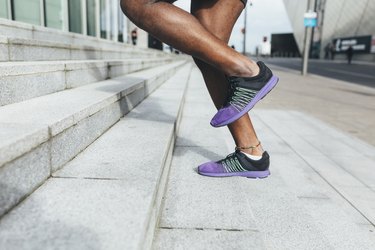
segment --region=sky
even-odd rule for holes
[[[247,45],[246,43],[247,52],[254,53],[256,47],[262,43],[264,35],[270,39],[272,33],[291,33],[292,29],[282,0],[248,0],[248,2],[253,2],[251,7],[248,3],[247,18]],[[229,45],[234,45],[237,50],[243,52],[243,41],[244,37],[240,30],[244,27],[244,11],[235,25]],[[188,11],[190,8],[190,0],[179,0],[174,4]]]

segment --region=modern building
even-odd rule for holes
[[[58,29],[63,31],[79,33],[85,35],[127,43],[131,43],[130,33],[136,26],[129,21],[123,14],[120,8],[118,0],[0,0],[0,18],[4,18],[21,22]],[[137,45],[141,47],[148,47],[148,34],[138,28],[138,41]]]
[[[343,59],[348,48],[352,46],[355,52],[354,59],[358,60],[375,61],[375,23],[373,19],[375,11],[375,1],[371,0],[315,0],[315,6],[312,6],[318,14],[318,24],[313,31],[312,46],[310,56],[317,58],[325,58],[325,51],[329,49],[334,52],[336,58]],[[308,3],[314,3],[313,0],[283,0],[292,25],[295,38],[301,55],[303,50],[305,29],[303,20],[304,14],[308,9]]]
[[[297,45],[294,37],[293,33],[286,33],[282,34],[272,34],[271,37],[271,56],[274,57],[299,57],[301,56]]]

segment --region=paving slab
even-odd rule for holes
[[[269,129],[267,131],[267,125],[257,118],[253,119],[258,126],[263,128],[262,132],[258,132],[259,137],[264,138],[264,133],[267,132],[268,137],[263,140],[265,146],[269,146],[269,151],[273,164],[271,165],[273,175],[276,171],[294,192],[298,199],[298,203],[302,204],[311,216],[315,219],[317,227],[321,230],[335,249],[370,249],[375,247],[375,241],[374,226],[329,184],[302,158],[295,153],[293,149],[286,144],[282,146],[287,150],[281,153],[274,150],[275,146],[274,141],[282,139]],[[261,111],[259,111],[260,116],[261,118]]]
[[[233,150],[233,141],[226,129],[216,130],[204,125],[210,120],[212,110],[209,105],[209,97],[203,94],[203,81],[193,74],[192,78],[198,83],[189,87],[181,128],[174,153],[169,181],[158,231],[154,240],[154,249],[191,249],[189,244],[195,244],[191,237],[199,243],[194,246],[198,249],[356,249],[373,249],[375,245],[374,225],[355,205],[367,202],[372,204],[372,191],[352,175],[349,170],[342,168],[334,158],[346,155],[351,140],[331,127],[325,131],[326,126],[311,122],[310,117],[295,111],[281,110],[257,110],[250,112],[259,137],[265,147],[271,154],[271,176],[263,180],[252,180],[245,178],[210,178],[199,176],[194,169],[203,162],[220,159]],[[229,228],[232,239],[242,238],[236,231],[251,230],[259,245],[246,246],[247,239],[243,239],[240,245],[232,241],[232,245],[224,243],[217,234]],[[338,176],[335,180],[341,183],[353,183],[360,186],[360,191],[368,191],[356,197],[357,204],[353,204],[344,194],[344,187],[338,190],[326,176]],[[319,130],[326,140],[327,148],[317,146]],[[367,149],[366,154],[371,152],[370,148],[356,141],[363,148]],[[366,170],[371,164],[371,158],[366,158]],[[337,146],[337,151],[328,149],[331,141],[333,147]],[[373,207],[366,203],[370,214]]]
[[[238,249],[266,249],[263,243],[261,234],[256,231],[228,231],[224,230],[190,229],[172,229],[160,229],[156,237],[156,242],[152,249],[157,250],[171,249],[178,250],[188,250],[192,249],[197,250],[206,250],[213,249],[217,250]]]
[[[234,230],[258,230],[250,205],[246,202],[247,194],[241,190],[242,188],[239,184],[230,179],[209,179],[198,175],[195,169],[198,165],[211,159],[221,157],[227,153],[225,147],[206,147],[202,151],[200,146],[196,148],[188,147],[177,147],[174,152],[170,175],[165,202],[159,225],[160,227],[193,229],[196,228],[213,229]]]
[[[370,158],[375,161],[375,155],[374,153],[375,147],[367,142],[362,140],[358,138],[353,135],[346,132],[338,129],[329,124],[322,124],[322,121],[312,116],[307,116],[300,112],[290,111],[290,113],[307,123],[311,125],[311,127],[316,128],[315,124],[318,124],[319,127],[324,126],[323,129],[324,132],[329,135],[337,141],[339,141],[345,144],[349,142],[353,148],[357,153],[360,153],[368,158]]]
[[[300,72],[270,65],[275,74],[279,76],[281,80],[277,87],[264,99],[257,106],[262,109],[268,109],[293,110],[301,112],[326,123],[343,132],[375,146],[375,116],[373,115],[375,108],[374,96],[375,94],[375,88],[357,85],[346,81],[342,81],[310,74],[307,77],[301,76]]]
[[[325,125],[321,122],[315,122],[314,125],[322,128],[315,131],[315,136],[306,136],[306,134],[299,132],[297,128],[292,129],[293,117],[298,120],[304,115],[294,116],[296,113],[291,113],[272,110],[274,111],[262,111],[261,120],[271,128],[276,134],[285,139],[283,140],[318,173],[356,208],[365,216],[370,223],[374,225],[374,214],[369,202],[374,205],[375,199],[375,194],[373,188],[367,183],[374,183],[375,179],[373,173],[367,164],[360,165],[356,164],[351,166],[342,167],[334,158],[340,155],[340,149],[346,149],[348,144],[353,144],[357,142],[351,142],[351,136],[337,140],[325,133]],[[354,152],[362,158],[366,159],[366,155],[361,152],[354,149],[351,153],[347,152],[343,155],[350,156]],[[317,142],[316,137],[326,141],[326,146],[322,147],[316,146]],[[291,122],[281,123],[275,114],[279,116],[288,117]],[[368,194],[368,202],[364,202],[362,198],[362,194]],[[367,170],[368,174],[365,176],[361,175],[360,173]],[[323,150],[328,148],[330,142],[332,146],[330,150]],[[346,189],[349,187],[355,187],[355,189]],[[339,153],[335,151],[336,146]],[[308,124],[305,123],[304,128]]]
[[[154,247],[157,249],[163,246],[175,246],[182,250],[187,246],[184,240],[176,241],[176,235],[183,232],[195,235],[198,240],[200,249],[210,249],[210,246],[221,247],[231,245],[223,244],[220,240],[214,244],[211,240],[203,242],[204,238],[217,239],[218,235],[215,230],[231,231],[232,247],[237,244],[232,242],[242,237],[243,233],[249,231],[253,231],[253,237],[246,238],[236,249],[248,249],[252,245],[256,249],[268,248],[273,249],[292,249],[297,247],[301,249],[330,247],[329,243],[324,236],[316,227],[313,218],[297,203],[298,199],[287,187],[281,178],[274,177],[263,180],[252,180],[245,178],[210,178],[198,175],[195,169],[198,165],[204,162],[221,159],[234,149],[227,145],[228,134],[225,129],[219,130],[202,125],[209,122],[210,117],[203,108],[193,110],[189,108],[190,105],[195,106],[200,102],[206,102],[208,95],[196,95],[198,88],[204,89],[203,80],[196,77],[201,73],[194,71],[192,77],[196,82],[189,87],[181,128],[173,157],[168,186],[159,225],[159,232],[154,241]],[[211,136],[218,139],[212,143],[210,138],[204,139]],[[254,235],[257,239],[257,245],[253,245]],[[195,132],[190,128],[195,125]]]

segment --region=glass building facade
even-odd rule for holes
[[[38,0],[14,0],[12,1],[12,5],[13,9],[12,12],[14,16],[14,20],[22,22],[24,22],[37,25],[41,25],[41,10],[40,1]],[[34,11],[29,11],[32,10]]]
[[[61,29],[63,28],[62,11],[62,1],[50,0],[45,0],[44,3],[45,24],[46,27],[56,28],[57,29]]]
[[[373,43],[375,43],[375,24],[374,20],[375,6],[375,1],[371,0],[366,1],[350,0],[316,0],[314,9],[318,14],[318,25],[313,30],[312,47],[311,56],[316,57],[325,58],[325,48],[334,42],[335,39],[351,37],[355,40],[355,37],[372,36]],[[308,0],[283,0],[292,26],[294,35],[301,54],[303,50],[305,30],[303,20],[303,16],[307,8]],[[356,59],[375,62],[375,44],[373,52],[367,53],[356,54]],[[345,58],[345,54],[336,56]]]
[[[0,18],[4,18],[21,22],[58,29],[90,36],[118,41],[128,42],[128,20],[121,12],[118,0],[0,0]]]
[[[9,18],[8,14],[9,10],[8,1],[6,0],[0,0],[0,18]]]

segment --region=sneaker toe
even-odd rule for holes
[[[214,126],[219,126],[221,125],[238,114],[239,112],[231,105],[225,107],[220,109],[211,120],[211,125]]]
[[[208,162],[203,164],[199,166],[198,167],[198,172],[201,174],[209,174],[224,173],[225,171],[221,164],[219,164],[215,162]]]

